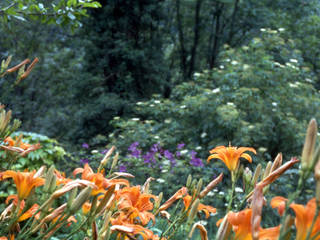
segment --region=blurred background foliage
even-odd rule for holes
[[[89,143],[92,149],[103,149],[114,143],[124,156],[129,146],[137,140],[142,151],[148,151],[156,142],[169,151],[174,152],[179,143],[185,143],[188,150],[196,150],[202,159],[206,159],[208,149],[221,144],[252,146],[258,149],[257,159],[270,161],[280,150],[287,158],[300,153],[307,121],[312,117],[318,118],[320,78],[319,71],[319,1],[291,1],[211,0],[137,1],[118,0],[100,1],[17,0],[0,2],[0,31],[4,37],[0,38],[0,59],[13,55],[15,64],[27,57],[38,57],[40,61],[27,80],[13,88],[10,76],[0,83],[1,102],[14,111],[14,116],[23,122],[22,131],[39,133],[61,142],[63,147],[70,152],[77,153],[76,163],[85,158],[80,151],[82,143]]]

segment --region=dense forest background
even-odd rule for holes
[[[203,156],[207,156],[207,149],[222,144],[246,145],[258,148],[264,158],[271,159],[280,151],[292,155],[300,153],[307,123],[312,116],[319,119],[320,57],[320,2],[315,0],[293,0],[289,1],[253,0],[109,0],[100,2],[103,7],[88,10],[88,16],[73,25],[74,16],[70,15],[69,23],[62,24],[59,18],[46,24],[39,24],[40,20],[27,15],[22,18],[10,18],[0,22],[0,60],[12,54],[16,63],[27,57],[38,57],[40,62],[29,77],[14,88],[8,78],[0,86],[1,102],[14,111],[14,116],[23,122],[22,130],[40,133],[56,139],[71,148],[85,142],[94,145],[116,144],[119,149],[126,149],[133,142],[138,141],[141,148],[147,148],[158,141],[172,151],[182,141],[192,148],[203,149]],[[46,1],[46,5],[55,1]]]

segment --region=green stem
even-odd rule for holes
[[[299,179],[298,184],[296,191],[291,194],[286,204],[285,208],[284,213],[281,220],[281,227],[282,225],[280,232],[279,239],[281,239],[283,238],[285,234],[283,226],[284,226],[284,222],[288,214],[288,210],[290,206],[290,205],[300,194],[303,188],[305,180],[306,180],[309,174],[302,171]]]
[[[233,199],[235,190],[236,181],[236,177],[234,171],[231,172],[232,182],[232,186],[228,205],[227,210],[227,212],[225,213],[227,213],[231,210],[232,206]]]

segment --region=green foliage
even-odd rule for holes
[[[97,8],[102,6],[98,1],[88,0],[83,1],[75,0],[42,1],[36,0],[14,0],[12,1],[2,1],[0,5],[0,14],[2,22],[6,24],[13,19],[18,19],[16,20],[23,21],[34,20],[49,24],[54,23],[58,25],[68,25],[70,24],[74,27],[82,26],[79,20],[82,16],[87,16],[87,8]]]
[[[317,111],[320,105],[319,94],[312,85],[313,74],[303,61],[300,51],[295,49],[295,44],[292,40],[283,38],[282,34],[270,29],[266,29],[261,32],[260,38],[255,38],[247,46],[237,49],[226,46],[220,57],[220,67],[194,74],[194,80],[177,85],[173,90],[170,100],[155,96],[152,100],[144,102],[138,102],[134,109],[136,119],[121,118],[117,117],[111,122],[116,129],[109,137],[118,146],[128,146],[130,142],[138,139],[144,147],[153,142],[155,138],[160,138],[165,146],[172,148],[178,143],[183,141],[188,143],[190,148],[200,146],[204,149],[209,149],[217,145],[226,145],[230,142],[235,145],[259,147],[259,158],[270,160],[279,152],[283,152],[286,158],[300,153],[306,122],[312,117],[319,118]]]

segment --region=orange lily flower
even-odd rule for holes
[[[311,235],[310,236],[311,238],[315,236],[316,234],[320,232],[320,216],[317,216],[316,222],[315,223],[312,229],[310,230],[312,223],[316,210],[316,201],[314,197],[313,199],[309,200],[309,201],[306,206],[300,204],[296,204],[294,203],[290,204],[290,208],[292,208],[295,213],[296,217],[295,219],[295,223],[297,231],[297,235],[296,240],[305,240],[309,231],[311,231]],[[285,203],[287,199],[282,197],[276,196],[278,197],[274,197],[271,201],[271,206],[274,208],[278,208],[278,211],[280,215],[282,215],[285,208]],[[319,240],[320,239],[320,235],[315,238],[315,240]]]
[[[316,210],[316,201],[314,197],[313,199],[309,200],[309,201],[306,206],[299,204],[290,204],[290,206],[294,211],[296,215],[295,222],[295,223],[297,230],[297,235],[296,240],[305,240],[307,235],[308,231],[312,231],[310,236],[311,238],[320,232],[320,216],[317,216],[316,221],[312,229],[310,230],[312,223]],[[315,240],[319,240],[320,239],[320,235],[315,238]]]
[[[210,213],[216,213],[216,208],[212,207],[213,206],[205,205],[200,203],[197,210],[199,211],[203,211],[205,213],[205,217],[209,219]],[[192,199],[193,198],[189,195],[187,195],[182,199],[184,200],[184,204],[186,209],[189,209]]]
[[[21,214],[25,206],[25,202],[23,199],[20,203],[20,208],[18,213],[19,217],[17,221],[20,222],[25,220],[33,216],[34,213],[39,209],[39,205],[37,204],[35,204],[29,209],[21,215],[19,214]],[[13,199],[13,205],[17,206],[18,202],[18,198],[17,195],[12,195],[8,196],[5,202],[7,205],[11,199],[12,201]],[[40,212],[39,214],[37,214],[36,218],[40,216]],[[12,206],[12,205],[9,206],[11,212]]]
[[[26,143],[22,142],[22,140],[18,141],[19,140],[13,140],[10,136],[8,137],[3,141],[8,144],[8,146],[14,147],[18,147],[24,150],[30,149],[29,148],[33,145]]]
[[[92,169],[90,168],[89,164],[86,163],[84,167],[85,168],[76,168],[73,172],[74,176],[80,173],[82,174],[82,178],[83,180],[87,180],[94,183],[97,188],[92,190],[91,196],[92,195],[94,196],[100,193],[104,193],[108,187],[118,184],[121,185],[129,186],[129,182],[125,179],[114,179],[110,180],[105,178],[102,171],[97,173],[94,173]]]
[[[19,199],[22,200],[28,197],[31,191],[34,187],[37,187],[43,185],[45,181],[43,178],[33,176],[37,173],[36,172],[35,170],[31,172],[17,172],[10,170],[6,170],[8,171],[2,172],[0,174],[0,180],[2,180],[8,178],[13,178],[14,182],[16,185],[17,190]]]
[[[9,238],[10,240],[14,240],[15,238],[15,236],[11,234],[10,233]],[[8,238],[3,236],[4,237],[0,237],[0,240],[8,240]]]
[[[231,172],[235,171],[238,165],[239,161],[240,158],[244,158],[250,162],[251,164],[252,160],[252,159],[250,155],[243,152],[249,151],[254,152],[252,153],[256,154],[256,150],[254,148],[246,147],[241,147],[239,148],[230,146],[228,147],[222,146],[218,146],[210,151],[210,155],[211,154],[208,158],[208,162],[212,159],[217,158],[215,159],[219,159],[224,162],[227,167]]]
[[[152,231],[140,225],[129,223],[125,220],[127,220],[127,215],[126,217],[125,213],[121,212],[119,216],[116,218],[111,219],[111,224],[114,226],[110,227],[111,231],[115,231],[119,232],[118,237],[117,235],[117,240],[124,239],[136,239],[134,238],[137,234],[141,236],[143,240],[160,240],[159,236],[158,235],[154,235]],[[166,240],[165,238],[161,238],[161,240]]]
[[[62,173],[55,169],[54,171],[54,175],[55,174],[57,178],[56,183],[57,185],[69,183],[68,182],[73,181],[70,179],[65,177],[65,173],[63,171]]]
[[[228,221],[233,227],[233,231],[235,232],[235,236],[234,240],[252,240],[252,226],[251,222],[252,214],[252,209],[246,209],[236,213],[232,212],[232,211],[228,213]],[[267,228],[269,229],[264,229],[260,228],[259,232],[259,236],[258,239],[261,240],[277,240],[279,235],[280,230],[280,226],[276,226],[278,227]]]
[[[88,201],[86,202],[82,205],[82,210],[83,214],[87,215],[91,208],[91,203]]]
[[[116,198],[119,202],[118,205],[118,209],[121,211],[126,212],[127,217],[129,223],[133,223],[135,221],[139,219],[142,225],[146,225],[151,219],[155,224],[155,218],[153,214],[149,211],[153,209],[153,203],[149,200],[152,198],[156,201],[157,197],[151,194],[140,193],[140,186],[135,186],[133,187],[126,187],[120,190],[116,194]]]

